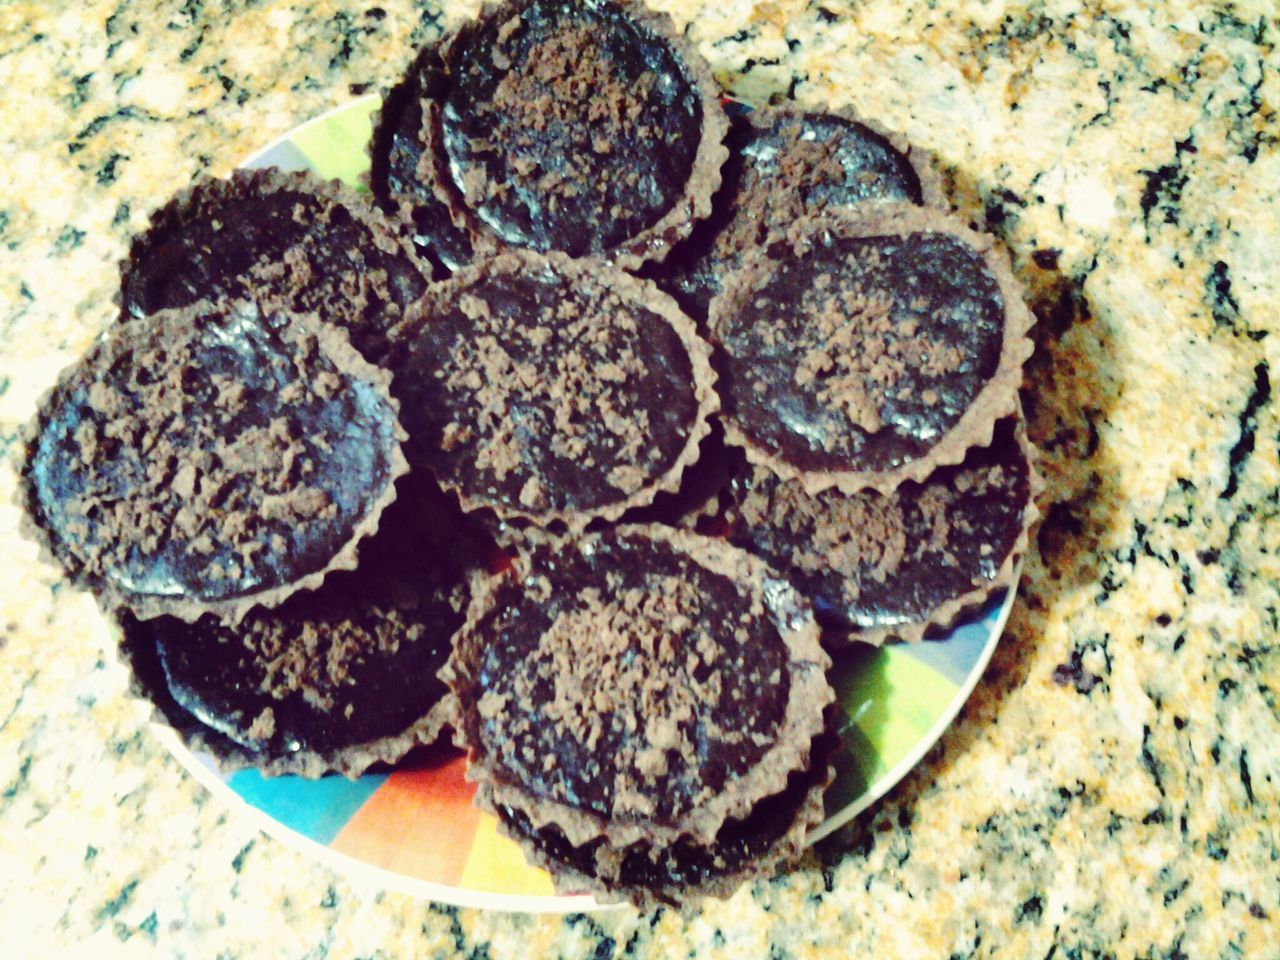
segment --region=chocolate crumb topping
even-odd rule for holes
[[[810,496],[799,481],[781,481],[763,467],[745,467],[729,485],[729,507],[723,515],[731,542],[757,553],[810,597],[821,620],[862,632],[919,638],[928,624],[957,602],[974,603],[1010,576],[1006,568],[1024,540],[1032,514],[1031,469],[1021,428],[1011,419],[999,423],[991,447],[972,449],[962,464],[939,469],[923,483],[906,482],[887,496],[870,489],[849,495],[832,488]]]
[[[147,231],[135,237],[122,271],[122,315],[136,319],[169,308],[188,306],[202,299],[249,296],[266,306],[298,312],[319,312],[325,321],[346,328],[356,348],[371,361],[380,362],[386,349],[386,332],[408,304],[425,290],[426,283],[411,247],[398,236],[395,227],[354,191],[303,173],[284,173],[271,170],[236,171],[230,179],[202,181],[154,214]]]
[[[668,19],[634,4],[601,0],[583,5],[548,0],[516,0],[484,11],[479,20],[463,27],[443,51],[445,88],[428,106],[425,132],[441,155],[425,158],[418,171],[423,181],[435,181],[479,230],[490,232],[503,243],[544,251],[559,250],[578,256],[605,254],[630,263],[664,255],[669,245],[688,232],[693,217],[706,215],[724,154],[721,142],[726,126],[709,72],[692,48],[675,34]]]
[[[796,596],[750,563],[746,553],[689,534],[661,533],[656,528],[628,527],[552,549],[535,550],[522,583],[509,578],[500,584],[459,639],[450,681],[462,704],[462,736],[497,782],[512,786],[526,811],[539,804],[560,809],[555,819],[571,836],[637,828],[647,836],[686,829],[710,837],[723,819],[760,797],[743,797],[767,781],[773,786],[807,760],[808,741],[830,696],[814,629],[793,646],[810,613],[794,605]]]
[[[446,486],[459,490],[466,508],[490,507],[503,517],[521,516],[544,522],[557,518],[579,528],[593,515],[614,516],[676,483],[685,465],[694,459],[716,399],[710,388],[708,349],[669,300],[652,287],[614,270],[589,268],[564,258],[512,253],[475,267],[427,296],[412,308],[405,329],[406,349],[396,363],[395,390],[402,401],[413,461],[432,469]]]
[[[904,479],[925,477],[939,457],[955,463],[974,442],[986,442],[996,417],[1013,412],[1022,363],[1031,350],[1024,334],[1030,322],[1006,267],[985,249],[983,239],[937,214],[898,205],[878,205],[876,213],[800,221],[790,241],[778,241],[752,258],[712,307],[711,337],[719,343],[729,440],[745,445],[749,456],[787,477],[804,473],[810,490],[836,484],[849,491],[868,484],[890,489]]]
[[[67,372],[41,406],[25,470],[30,510],[45,541],[72,578],[145,617],[168,613],[191,620],[206,610],[234,618],[258,602],[277,602],[298,586],[317,584],[330,564],[352,565],[356,541],[375,525],[383,506],[394,498],[393,479],[404,470],[394,405],[387,394],[385,376],[362,361],[335,329],[323,327],[313,316],[261,311],[251,300],[199,305],[112,327],[107,339]]]
[[[916,167],[906,145],[846,114],[806,113],[794,108],[759,107],[736,120],[727,139],[730,157],[724,168],[722,187],[713,199],[713,211],[667,261],[666,270],[677,299],[694,317],[705,318],[710,300],[720,292],[724,277],[740,265],[744,256],[763,244],[769,232],[783,228],[805,215],[879,200],[921,204],[934,200],[936,191],[925,171]]]

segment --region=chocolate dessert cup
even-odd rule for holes
[[[802,219],[782,238],[756,251],[729,280],[710,308],[709,332],[715,347],[727,440],[783,479],[799,479],[810,494],[833,486],[848,494],[869,487],[888,493],[906,480],[922,480],[939,467],[960,462],[972,446],[989,446],[995,422],[1016,411],[1023,365],[1034,349],[1027,333],[1032,322],[1006,260],[989,237],[977,234],[940,212],[898,204],[862,204],[851,212]]]
[[[460,272],[409,308],[404,326],[395,332],[394,385],[410,440],[407,449],[415,468],[431,469],[445,488],[457,491],[464,510],[490,509],[502,520],[522,519],[538,526],[582,530],[592,519],[614,520],[628,508],[649,503],[659,491],[675,489],[685,468],[696,459],[710,416],[718,406],[706,345],[671,299],[651,284],[599,263],[512,250]]]
[[[510,246],[604,258],[627,268],[662,257],[708,212],[727,153],[722,143],[728,125],[719,101],[719,91],[704,60],[674,29],[668,17],[626,0],[607,0],[573,5],[546,0],[515,0],[485,7],[477,17],[440,42],[438,59],[417,60],[414,70],[433,69],[430,81],[421,83],[423,121],[416,180],[433,191],[480,251]],[[401,194],[412,204],[417,184]]]
[[[360,358],[341,329],[306,315],[261,309],[252,300],[197,304],[114,326],[44,397],[27,431],[28,455],[21,471],[27,530],[74,583],[93,591],[105,607],[124,606],[143,619],[167,614],[191,622],[205,613],[234,623],[254,606],[276,606],[297,590],[314,588],[333,570],[355,567],[358,543],[376,530],[383,509],[395,499],[394,480],[407,470],[389,377]]]
[[[455,742],[469,750],[469,778],[483,785],[476,798],[489,809],[509,807],[521,812],[535,831],[552,825],[575,847],[602,837],[610,847],[624,848],[634,843],[713,842],[726,820],[746,818],[759,800],[784,790],[790,774],[809,768],[811,742],[823,728],[823,711],[834,697],[824,674],[830,662],[819,643],[819,632],[807,602],[756,558],[721,541],[655,526],[628,526],[538,549],[510,574],[479,591],[442,676],[459,700]]]

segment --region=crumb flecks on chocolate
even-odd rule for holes
[[[947,627],[959,601],[972,605],[1009,580],[1010,560],[1025,547],[1026,531],[1033,517],[1031,468],[1023,432],[1011,418],[998,424],[992,446],[972,449],[963,464],[939,469],[922,483],[906,482],[887,496],[870,489],[849,495],[832,488],[810,496],[799,481],[780,481],[763,467],[747,468],[730,483],[724,515],[730,541],[759,555],[812,599],[820,619],[854,630],[860,639],[921,638],[929,626]]]
[[[657,288],[606,267],[591,269],[564,256],[510,253],[466,271],[413,306],[404,331],[405,349],[395,364],[395,390],[400,398],[414,462],[432,470],[446,487],[458,489],[466,508],[490,507],[502,518],[523,517],[542,522],[558,519],[579,530],[593,516],[615,517],[629,506],[649,501],[657,490],[674,488],[708,428],[707,419],[716,404],[706,345],[693,333],[691,324]]]
[[[849,493],[868,485],[887,491],[906,479],[923,479],[936,465],[958,462],[971,445],[988,443],[995,420],[1014,411],[1022,364],[1030,353],[1029,318],[1007,265],[990,250],[990,242],[931,210],[882,203],[847,214],[802,220],[787,239],[756,252],[712,306],[711,335],[719,346],[727,433],[731,442],[743,445],[749,457],[787,478],[803,475],[811,493],[834,484]]]
[[[40,535],[72,578],[145,617],[167,613],[191,620],[206,611],[235,619],[256,603],[278,603],[293,590],[317,584],[331,566],[352,566],[357,542],[374,528],[384,506],[394,498],[393,480],[404,471],[395,406],[387,392],[387,376],[361,360],[340,332],[307,315],[262,311],[250,300],[218,305],[203,303],[113,327],[107,339],[63,375],[37,414],[25,472],[29,507]]]
[[[473,752],[473,766],[494,783],[496,801],[517,804],[536,819],[556,823],[577,843],[603,833],[615,837],[713,836],[726,816],[735,816],[808,763],[808,742],[821,726],[821,712],[831,697],[811,615],[793,591],[769,577],[761,563],[725,544],[656,528],[630,527],[534,551],[522,584],[509,577],[473,611],[446,674],[461,703],[461,736]]]
[[[724,167],[722,187],[714,198],[712,215],[697,225],[688,239],[668,258],[666,269],[679,301],[696,317],[705,319],[710,300],[720,292],[723,279],[741,264],[743,257],[762,244],[769,233],[786,227],[802,216],[871,201],[894,201],[920,204],[934,201],[935,191],[925,170],[917,166],[906,144],[847,114],[806,113],[795,108],[759,107],[736,121],[727,140],[730,156]]]
[[[429,103],[423,130],[428,152],[418,170],[478,230],[504,244],[579,256],[603,255],[628,266],[665,255],[671,244],[688,233],[694,219],[707,214],[725,154],[722,141],[727,126],[708,67],[664,17],[635,4],[606,0],[581,6],[541,0],[519,0],[485,9],[478,21],[464,26],[444,48],[445,89]]]
[[[263,305],[298,312],[319,312],[324,320],[346,329],[358,351],[373,362],[382,361],[388,329],[400,318],[402,309],[424,291],[427,285],[412,247],[398,235],[401,227],[375,210],[366,198],[335,182],[324,182],[310,174],[259,170],[235,172],[229,179],[201,181],[155,213],[147,230],[135,238],[122,269],[122,316],[138,318],[205,299],[250,296]]]

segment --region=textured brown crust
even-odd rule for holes
[[[456,713],[456,703],[451,695],[445,695],[426,715],[399,734],[325,753],[306,750],[264,762],[260,756],[199,723],[172,700],[156,665],[146,654],[127,642],[125,629],[118,611],[108,615],[111,654],[126,672],[128,679],[127,696],[145,705],[152,724],[171,729],[190,751],[212,755],[220,772],[226,774],[243,769],[256,769],[264,776],[296,775],[312,780],[333,772],[355,780],[376,762],[393,763],[417,746],[434,743],[445,728],[452,726]]]
[[[906,480],[923,480],[936,468],[961,462],[971,446],[990,446],[996,421],[1016,411],[1024,364],[1035,348],[1028,334],[1034,320],[1025,305],[1020,286],[1012,274],[1007,255],[997,247],[992,237],[974,232],[945,214],[911,204],[864,204],[850,210],[803,218],[786,231],[788,254],[804,259],[815,237],[827,233],[843,238],[939,233],[955,237],[981,255],[998,286],[1004,306],[1004,323],[1001,352],[997,368],[960,418],[923,456],[886,471],[856,470],[802,470],[782,456],[761,447],[748,436],[731,413],[722,414],[729,443],[742,447],[751,462],[764,466],[784,480],[800,480],[809,494],[833,487],[850,494],[870,487],[888,495]],[[726,281],[724,292],[712,302],[709,320],[712,340],[718,341],[718,332],[753,294],[755,282],[776,254],[774,248],[763,247]]]
[[[479,734],[480,658],[489,641],[477,628],[493,607],[504,578],[495,578],[474,592],[466,623],[455,639],[454,653],[440,674],[458,699],[459,714],[454,743],[468,751],[469,763],[467,778],[485,787],[476,796],[483,808],[496,814],[499,804],[512,807],[527,815],[535,830],[554,825],[576,847],[603,836],[609,845],[620,847],[643,841],[660,843],[686,837],[709,844],[727,819],[743,819],[758,801],[783,790],[791,773],[809,768],[811,742],[824,729],[824,710],[835,698],[824,674],[831,662],[820,643],[821,634],[808,603],[793,587],[777,578],[761,560],[722,541],[658,526],[627,526],[610,532],[620,538],[635,537],[666,545],[708,571],[729,578],[767,609],[788,655],[790,686],[785,713],[773,744],[747,774],[727,784],[721,793],[673,822],[663,823],[651,818],[607,819],[592,811],[537,795],[515,781],[487,754]],[[563,541],[562,549],[591,549],[599,534]],[[532,560],[517,559],[514,573],[524,577],[537,567],[537,556]]]
[[[925,620],[914,623],[868,630],[830,631],[824,634],[829,641],[854,641],[879,646],[887,641],[916,642],[944,633],[993,595],[1015,586],[1028,545],[1031,528],[1040,515],[1036,500],[1043,490],[1043,481],[1035,465],[1035,449],[1027,436],[1022,412],[1019,408],[1016,436],[1023,450],[1028,467],[1030,493],[1023,511],[1022,526],[1015,543],[992,580],[934,609]]]
[[[471,288],[493,277],[529,272],[551,271],[571,285],[578,277],[607,282],[608,288],[630,303],[660,318],[676,333],[690,360],[697,409],[682,450],[666,470],[630,495],[592,509],[532,511],[497,502],[438,475],[442,488],[456,492],[464,512],[491,511],[500,521],[514,521],[510,537],[498,523],[487,524],[500,542],[518,541],[520,522],[571,532],[581,532],[593,520],[614,521],[629,509],[650,504],[658,493],[678,490],[684,471],[698,459],[701,442],[710,430],[710,417],[719,410],[720,400],[714,388],[716,377],[710,365],[710,345],[697,334],[693,322],[678,308],[675,301],[650,282],[590,260],[575,259],[559,252],[540,254],[526,250],[512,249],[460,271],[448,280],[436,285],[406,311],[405,323],[391,332],[394,370],[411,349],[415,336],[440,311],[450,308]]]
[[[426,288],[431,278],[422,274],[424,263],[410,238],[411,228],[409,221],[385,214],[364,195],[337,179],[325,180],[308,171],[285,171],[272,167],[252,169],[236,169],[226,179],[199,179],[177,193],[166,203],[151,213],[147,227],[134,235],[127,254],[119,263],[120,285],[112,300],[120,311],[122,320],[131,319],[123,290],[135,263],[151,249],[157,235],[181,229],[184,224],[236,198],[247,196],[261,198],[284,191],[309,194],[340,207],[368,230],[375,247],[384,254],[401,258],[418,269],[422,287]],[[399,319],[401,307],[384,289],[379,292],[384,335]],[[365,331],[352,329],[347,331],[358,345]],[[257,289],[249,295],[263,299]],[[382,357],[375,355],[369,358],[378,363]],[[276,306],[293,306],[272,302]]]
[[[695,222],[710,215],[712,197],[721,183],[721,168],[729,154],[724,142],[730,126],[720,102],[721,90],[705,60],[675,28],[668,14],[655,12],[632,0],[606,0],[626,13],[631,21],[669,45],[685,69],[690,85],[697,90],[702,107],[701,139],[681,198],[655,224],[606,252],[602,258],[625,269],[635,269],[647,261],[662,261],[678,242],[688,236]],[[508,247],[472,212],[450,175],[441,133],[441,108],[439,102],[430,99],[424,104],[422,137],[425,147],[418,174],[450,211],[455,226],[467,231],[478,256]],[[531,0],[487,0],[475,20],[465,23],[439,42],[440,57],[446,73],[457,49],[478,26],[498,17],[517,15]]]
[[[72,388],[87,368],[109,366],[114,358],[134,343],[149,341],[158,318],[169,317],[180,323],[219,309],[205,300],[186,308],[163,312],[153,317],[125,322],[110,329],[83,357],[63,370],[37,403],[37,412],[22,430],[25,453],[15,500],[23,507],[21,533],[39,545],[42,559],[59,567],[73,584],[93,591],[103,609],[124,608],[142,620],[167,615],[191,622],[208,613],[227,623],[238,623],[251,608],[277,606],[298,591],[316,589],[331,571],[355,569],[360,542],[376,533],[383,511],[396,500],[396,479],[409,469],[401,447],[406,435],[396,419],[393,429],[397,441],[390,453],[388,478],[384,490],[370,502],[364,517],[352,528],[346,541],[323,567],[293,581],[240,596],[214,600],[199,600],[187,597],[133,594],[109,579],[86,577],[77,559],[62,548],[42,522],[41,507],[30,468],[37,441],[45,427],[46,418],[56,399]],[[324,355],[345,375],[368,382],[375,387],[394,416],[400,405],[390,394],[391,375],[367,362],[351,345],[346,331],[301,314],[290,318],[315,336]]]

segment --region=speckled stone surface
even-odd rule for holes
[[[0,953],[7,957],[555,956],[1171,958],[1280,957],[1280,422],[1270,380],[1280,372],[1280,30],[1273,1],[1223,5],[1058,2],[661,0],[733,90],[751,98],[788,93],[807,105],[850,105],[937,154],[960,213],[1007,243],[1041,320],[1025,395],[1048,481],[1045,512],[1007,637],[960,721],[905,783],[798,869],[696,912],[531,918],[445,908],[353,885],[233,818],[163,752],[100,653],[105,629],[90,600],[65,588],[18,535],[13,495],[17,429],[56,374],[111,319],[116,262],[148,212],[199,172],[226,174],[239,159],[310,116],[394,79],[417,44],[475,8],[345,0],[8,1],[0,15],[0,544]]]

